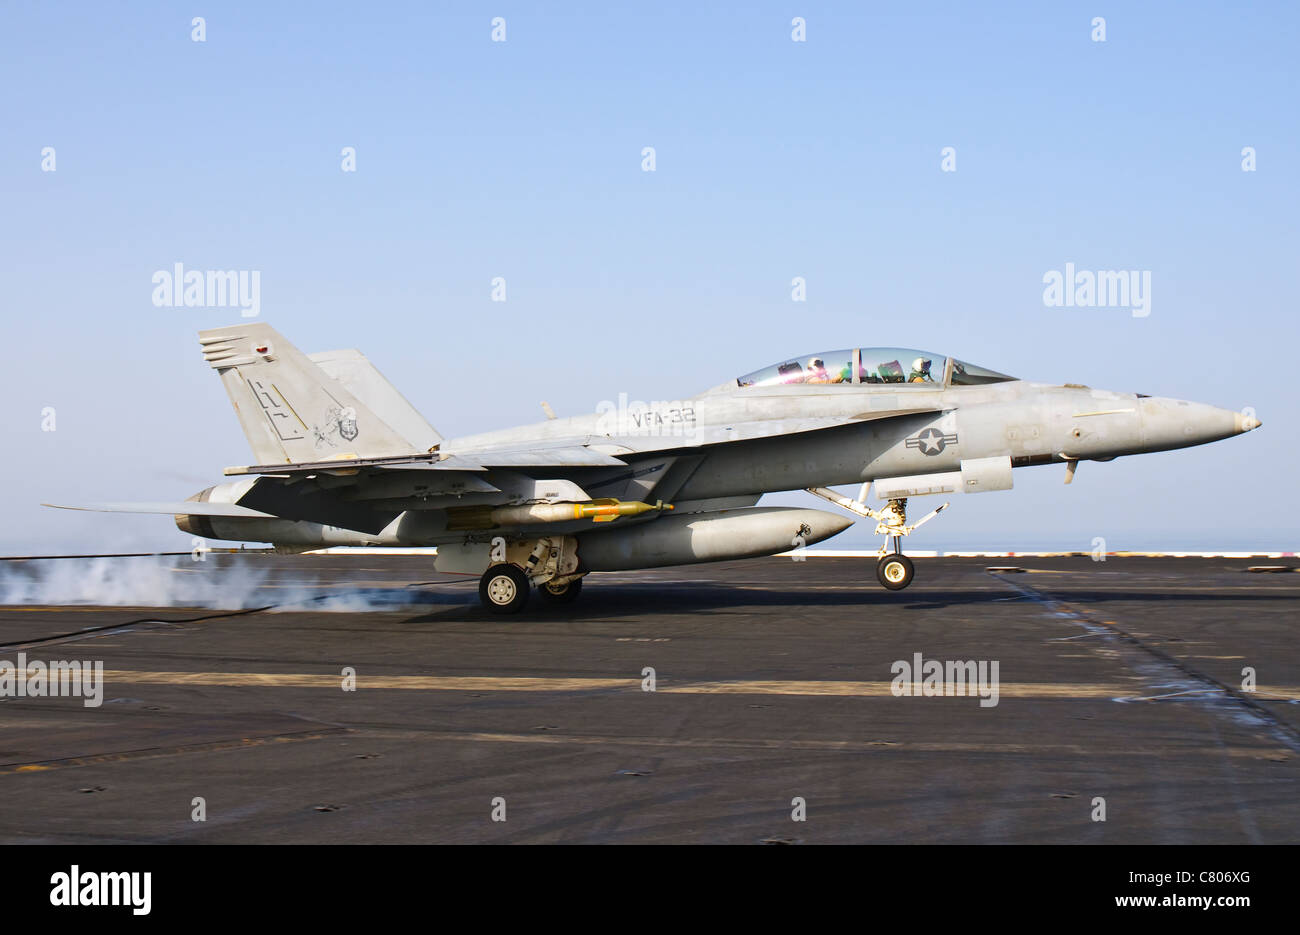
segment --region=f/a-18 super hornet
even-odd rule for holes
[[[717,561],[776,554],[820,542],[851,526],[853,519],[824,510],[756,505],[765,493],[806,490],[876,524],[879,582],[894,591],[911,583],[914,565],[901,551],[901,540],[949,504],[909,523],[907,500],[925,495],[1010,490],[1013,468],[1063,462],[1069,484],[1080,462],[1193,446],[1249,431],[1260,424],[1253,416],[1192,402],[1066,385],[1028,382],[953,358],[900,348],[851,348],[786,359],[681,401],[603,406],[595,413],[455,439],[443,439],[359,351],[303,354],[265,323],[248,323],[199,333],[203,357],[220,376],[258,464],[224,470],[235,480],[211,487],[180,503],[104,504],[87,508],[174,514],[178,528],[194,536],[227,541],[269,542],[283,552],[337,546],[436,547],[435,567],[444,572],[480,575],[480,599],[490,609],[508,614],[523,608],[533,587],[547,602],[572,602],[588,573]],[[855,498],[830,489],[838,485],[861,485]],[[872,483],[881,506],[866,505]]]

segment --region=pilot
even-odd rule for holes
[[[779,382],[787,384],[805,382],[805,376],[800,364],[796,361],[792,361],[778,366],[778,373],[780,378]]]
[[[912,362],[912,369],[908,381],[910,383],[915,383],[934,382],[930,372],[932,360],[919,357]]]
[[[824,362],[820,357],[812,357],[808,362],[805,382],[811,384],[824,384],[841,382],[840,376],[833,376],[826,370]]]

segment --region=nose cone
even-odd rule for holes
[[[1235,432],[1239,434],[1250,431],[1261,426],[1263,423],[1252,414],[1234,413],[1235,419]]]
[[[1193,446],[1231,437],[1251,430],[1261,425],[1254,416],[1193,402],[1166,398],[1150,397],[1138,399],[1144,450],[1154,451]]]
[[[852,526],[855,521],[837,514],[830,514],[825,511],[816,511],[820,514],[813,523],[813,538],[808,541],[819,542],[832,537]]]
[[[787,508],[787,511],[779,515],[781,536],[787,538],[785,531],[787,525],[794,523],[805,544],[814,544],[833,537],[853,525],[855,521],[840,514],[822,510],[806,508]]]

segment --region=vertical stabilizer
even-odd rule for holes
[[[416,448],[346,388],[265,323],[248,323],[198,333],[205,359],[219,374],[258,464],[293,463],[411,453],[427,449]]]

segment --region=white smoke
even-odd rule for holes
[[[153,556],[134,558],[79,558],[15,561],[7,561],[0,565],[0,605],[76,605],[245,609],[274,603],[257,593],[267,574],[245,567],[221,568],[206,562],[192,562],[187,558]]]
[[[252,559],[191,561],[189,557],[150,556],[123,558],[105,557],[0,561],[0,605],[74,605],[220,609],[227,611],[268,607],[274,611],[365,612],[395,609],[426,602],[427,595],[402,589],[340,591],[323,584],[314,588],[300,571],[272,581],[269,569],[256,567]]]

